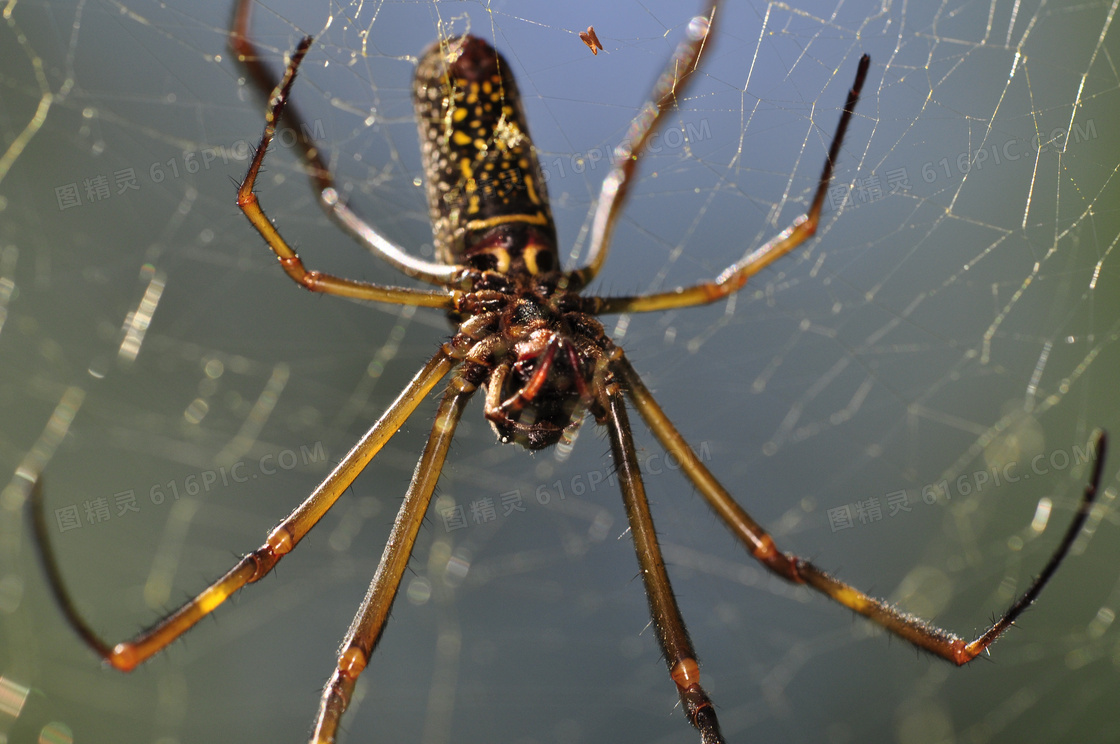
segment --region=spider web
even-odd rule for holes
[[[729,301],[704,308],[608,319],[608,328],[711,469],[781,542],[860,587],[966,636],[1003,608],[1047,559],[1088,475],[1082,457],[1094,426],[1119,432],[1114,371],[1119,363],[1117,2],[886,4],[865,17],[854,4],[727,3],[700,72],[648,157],[595,293],[632,293],[709,279],[804,211],[860,53],[874,60],[817,236]],[[0,738],[127,742],[302,741],[339,641],[366,586],[430,425],[434,405],[426,403],[317,529],[272,575],[131,676],[102,670],[54,610],[24,531],[25,472],[43,469],[55,545],[79,606],[111,641],[129,636],[220,574],[314,487],[449,332],[440,313],[315,297],[291,287],[232,201],[263,122],[263,103],[226,51],[227,3],[196,4],[189,12],[142,0],[64,5],[23,0],[6,5],[0,34],[0,458],[11,479],[0,501],[0,682],[15,705],[0,710]],[[344,721],[347,741],[694,741],[658,656],[605,443],[587,423],[575,447],[534,455],[496,444],[475,403],[466,414],[384,639]],[[1111,741],[1119,595],[1113,459],[1102,504],[1051,588],[986,660],[960,671],[918,655],[821,598],[766,577],[730,539],[639,426],[646,480],[674,584],[730,741],[849,742]],[[470,31],[492,40],[514,67],[546,173],[562,243],[575,256],[610,153],[694,11],[673,2],[531,4],[427,2],[271,3],[254,7],[253,34],[275,70],[302,34],[318,37],[293,95],[353,207],[395,241],[428,257],[432,252],[408,89],[415,56],[438,35]],[[320,212],[283,134],[261,182],[261,203],[313,268],[387,284],[407,282],[354,246]],[[577,35],[593,23],[606,51],[593,57]],[[466,526],[445,522],[443,510],[459,506]]]

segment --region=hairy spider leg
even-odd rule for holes
[[[735,501],[694,453],[651,394],[627,359],[621,356],[614,364],[623,379],[633,403],[664,449],[679,458],[684,472],[713,510],[756,560],[773,573],[793,583],[807,585],[919,648],[960,666],[974,659],[988,648],[1038,596],[1066,556],[1074,540],[1081,530],[1096,498],[1101,482],[1107,442],[1106,434],[1099,430],[1091,437],[1095,458],[1091,479],[1086,487],[1077,512],[1043,570],[1023,593],[976,639],[968,642],[952,633],[899,610],[829,575],[808,561],[793,554],[781,552],[770,535]]]
[[[692,74],[697,68],[700,56],[714,24],[717,0],[710,0],[705,10],[690,21],[685,39],[678,46],[655,83],[650,95],[637,116],[632,120],[626,137],[616,148],[614,154],[615,164],[604,180],[592,222],[589,252],[586,265],[568,274],[572,289],[577,290],[589,284],[599,272],[607,258],[615,225],[623,210],[642,150],[684,90]]]
[[[690,287],[643,295],[602,298],[587,298],[590,312],[603,313],[641,312],[687,307],[711,303],[740,290],[750,277],[799,246],[816,233],[825,196],[832,178],[833,169],[869,69],[870,57],[864,54],[860,60],[855,80],[848,96],[829,149],[827,158],[808,212],[797,217],[791,225],[762,246],[744,256],[741,260],[725,269],[715,280],[700,283]]]
[[[408,288],[386,287],[313,271],[307,270],[295,250],[291,248],[263,211],[254,190],[257,177],[283,111],[300,64],[312,42],[312,37],[305,37],[298,45],[290,60],[283,78],[271,98],[271,106],[266,117],[266,127],[247,174],[238,191],[237,204],[277,256],[284,270],[293,281],[311,291],[365,300],[450,309],[454,308],[457,296],[454,292],[427,291]]]
[[[477,387],[461,370],[451,380],[438,408],[430,435],[385,546],[383,554],[365,597],[342,643],[337,666],[324,688],[311,740],[312,744],[329,744],[334,742],[340,719],[348,706],[357,679],[366,666],[380,639],[409,560],[463,410]]]
[[[44,514],[42,490],[38,484],[32,492],[31,505],[37,547],[46,571],[51,590],[69,623],[90,648],[116,669],[127,672],[170,644],[245,585],[260,580],[272,570],[282,557],[291,551],[326,513],[383,446],[399,429],[429,392],[450,370],[462,353],[446,343],[417,374],[381,417],[316,489],[269,534],[264,544],[244,557],[222,577],[160,622],[129,640],[111,645],[97,635],[78,610],[64,581],[52,548]]]
[[[653,623],[670,676],[676,685],[682,706],[691,724],[701,733],[701,744],[724,744],[713,704],[699,682],[699,664],[671,585],[656,535],[653,521],[641,476],[630,424],[627,415],[624,395],[617,380],[607,382],[603,394],[608,414],[605,424],[610,437],[613,458]],[[611,351],[615,355],[622,355],[617,347]]]
[[[330,171],[311,137],[311,130],[293,106],[286,111],[286,120],[292,123],[298,145],[307,168],[309,177],[319,199],[320,206],[348,233],[371,253],[408,276],[441,286],[451,283],[461,270],[459,266],[426,261],[409,254],[405,249],[389,240],[353,212],[341,199]],[[228,40],[230,50],[237,60],[248,72],[257,88],[262,91],[274,91],[270,99],[275,101],[276,93],[282,86],[262,62],[260,52],[250,39],[249,28],[252,0],[240,0],[236,6]]]

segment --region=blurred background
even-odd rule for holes
[[[882,5],[735,2],[722,7],[700,71],[648,155],[595,293],[623,295],[709,279],[804,212],[860,54],[872,55],[871,71],[843,150],[818,235],[730,300],[703,308],[605,319],[608,329],[708,466],[781,544],[868,591],[963,635],[976,634],[1024,588],[1057,543],[1088,478],[1087,442],[1095,426],[1120,432],[1116,385],[1120,348],[1119,76],[1115,2]],[[0,736],[11,742],[302,742],[427,435],[436,404],[427,401],[295,553],[169,649],[128,676],[105,669],[65,624],[48,593],[26,529],[27,473],[42,471],[53,542],[78,607],[110,642],[132,636],[220,575],[314,488],[450,332],[439,311],[354,303],[297,290],[235,206],[235,193],[263,124],[264,100],[228,54],[229,3],[23,2],[7,5],[0,31],[0,533]],[[605,438],[588,421],[573,447],[534,454],[497,444],[475,401],[466,413],[387,631],[344,720],[344,741],[505,742],[695,742],[657,650]],[[762,574],[633,417],[648,489],[675,587],[729,742],[1111,742],[1120,636],[1113,624],[1120,593],[1114,458],[1105,468],[1107,491],[1052,586],[986,659],[961,670],[919,654],[824,599]],[[696,10],[678,2],[569,3],[332,1],[254,3],[251,33],[275,72],[303,34],[317,37],[292,95],[352,207],[400,245],[426,258],[433,253],[408,86],[417,55],[436,38],[468,31],[491,40],[514,69],[545,172],[567,264],[576,266],[608,158]],[[311,267],[377,283],[413,285],[350,241],[320,213],[288,133],[282,130],[258,187],[262,205]],[[606,49],[594,57],[577,35],[591,24]]]

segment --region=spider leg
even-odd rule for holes
[[[310,128],[305,125],[304,119],[290,106],[285,115],[296,131],[296,140],[306,165],[311,182],[318,195],[320,205],[339,225],[372,254],[393,266],[406,275],[434,284],[445,285],[451,282],[461,267],[427,261],[417,258],[386,238],[359,217],[341,201],[333,177],[320,152],[310,137]],[[250,40],[249,27],[252,0],[241,0],[236,7],[228,39],[230,49],[236,59],[246,70],[255,86],[273,101],[281,85],[263,63],[257,46]],[[293,55],[286,77],[294,77],[298,62]]]
[[[424,291],[406,288],[386,287],[307,270],[295,250],[291,248],[262,210],[254,190],[257,177],[285,105],[299,65],[311,44],[311,37],[305,37],[295,50],[282,82],[272,97],[273,105],[266,117],[266,126],[261,140],[245,178],[238,192],[238,206],[276,254],[289,277],[308,290],[366,300],[452,309],[455,304],[455,293]]]
[[[642,480],[623,394],[617,381],[609,381],[605,390],[607,414],[606,423],[610,438],[613,457],[654,625],[664,657],[688,718],[701,735],[701,744],[715,744],[723,742],[714,707],[699,682],[699,665],[671,586],[657,539]]]
[[[327,512],[373,457],[403,424],[427,394],[450,370],[458,353],[446,343],[414,378],[377,422],[340,462],[315,491],[271,532],[262,546],[246,556],[213,584],[156,625],[127,641],[110,645],[95,633],[77,609],[61,575],[57,560],[52,551],[43,508],[41,486],[37,484],[32,492],[31,503],[36,543],[52,591],[68,621],[85,643],[113,667],[122,671],[130,671],[182,635],[239,589],[262,578],[288,553]]]
[[[823,204],[831,179],[836,160],[868,71],[870,58],[865,54],[860,61],[854,83],[850,90],[810,207],[806,213],[796,218],[792,224],[765,244],[727,268],[714,280],[688,287],[644,295],[604,298],[588,298],[589,312],[602,313],[641,312],[686,307],[711,303],[740,290],[750,277],[799,246],[816,233]]]
[[[639,113],[632,121],[626,137],[614,152],[615,165],[603,182],[591,229],[591,237],[587,264],[569,275],[574,290],[584,287],[593,280],[606,261],[615,224],[623,209],[642,149],[684,89],[690,76],[697,68],[700,55],[710,34],[717,2],[710,0],[703,13],[691,19],[685,40],[680,43],[656,82],[647,101]]]
[[[772,538],[729,494],[697,457],[654,399],[628,360],[620,355],[614,366],[621,374],[636,407],[663,447],[679,459],[688,478],[736,537],[740,539],[754,558],[770,571],[792,583],[807,585],[919,648],[959,665],[969,662],[987,649],[1037,597],[1060,565],[1087,518],[1100,486],[1106,447],[1106,435],[1098,430],[1094,437],[1095,462],[1091,480],[1086,488],[1077,513],[1042,571],[1025,591],[975,640],[967,641],[947,631],[900,611],[881,599],[874,598],[826,573],[808,561],[793,554],[780,552]]]
[[[326,744],[334,741],[340,719],[348,706],[357,679],[365,668],[381,636],[404,572],[408,564],[418,532],[425,516],[463,409],[477,387],[461,371],[451,380],[438,409],[430,437],[414,472],[413,478],[394,523],[380,562],[364,599],[342,643],[337,666],[324,688],[320,706],[311,739],[312,744]]]

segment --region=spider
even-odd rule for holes
[[[455,331],[316,490],[272,531],[263,544],[185,605],[133,639],[111,645],[94,633],[69,596],[49,544],[38,487],[33,497],[37,540],[52,589],[71,625],[90,647],[117,670],[128,671],[170,644],[245,585],[260,580],[305,537],[439,382],[450,375],[429,436],[368,591],[342,643],[337,663],[323,690],[310,741],[333,742],[357,681],[379,642],[463,410],[478,388],[484,389],[483,411],[500,439],[536,451],[568,437],[588,413],[607,431],[656,635],[685,713],[705,744],[723,742],[714,706],[700,683],[700,668],[666,571],[639,470],[627,407],[630,403],[722,521],[761,565],[790,583],[805,584],[923,650],[962,666],[979,655],[1034,601],[1063,560],[1087,516],[1101,481],[1106,436],[1097,434],[1094,470],[1076,515],[1045,567],[1024,593],[977,638],[969,642],[857,590],[794,554],[782,552],[694,454],[621,350],[606,334],[596,315],[682,308],[714,302],[741,289],[748,279],[814,235],[832,172],[871,63],[866,54],[859,62],[808,211],[772,239],[723,271],[716,279],[685,288],[634,296],[600,297],[580,294],[602,268],[643,148],[686,85],[710,39],[718,2],[713,0],[692,21],[616,154],[616,164],[604,181],[594,216],[587,264],[574,270],[562,270],[545,184],[508,64],[486,41],[469,35],[438,41],[421,56],[413,88],[438,263],[418,259],[365,223],[341,199],[313,141],[301,140],[302,156],[322,207],[348,234],[407,276],[436,286],[430,290],[381,286],[309,270],[266,215],[254,188],[280,117],[300,118],[288,105],[294,80],[313,39],[306,37],[296,47],[279,82],[266,69],[248,33],[250,0],[240,1],[230,34],[231,47],[257,87],[270,95],[264,131],[236,201],[292,280],[307,290],[357,299],[440,308],[451,316]]]

